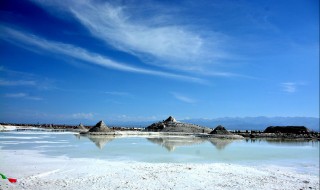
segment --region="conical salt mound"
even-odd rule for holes
[[[1,125],[0,126],[0,131],[3,130],[5,130],[5,127]]]
[[[103,121],[99,121],[96,125],[89,130],[89,132],[107,132],[111,131],[111,129],[107,127],[105,123]]]
[[[171,116],[164,121],[166,122],[177,122],[175,118]]]
[[[87,130],[81,122],[77,127],[76,129],[83,130]]]
[[[226,130],[223,126],[219,125],[220,126],[217,126],[214,130],[209,133],[211,134],[230,134],[230,132]]]
[[[49,129],[54,129],[53,125],[51,123],[48,128]]]
[[[174,118],[171,116],[165,120],[158,122],[154,123],[150,125],[145,129],[146,131],[165,132],[173,132],[192,133],[208,133],[212,131],[211,129],[204,127],[202,127],[198,125],[180,122],[179,122]]]

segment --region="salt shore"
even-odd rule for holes
[[[6,180],[2,180],[0,184],[0,189],[31,189],[35,190],[40,189],[54,190],[59,189],[146,189],[232,189],[313,189],[319,189],[319,175],[314,175],[297,171],[292,168],[281,167],[272,165],[258,166],[248,166],[232,164],[218,163],[206,164],[198,163],[189,164],[171,163],[149,163],[125,161],[114,161],[91,159],[60,157],[49,157],[32,150],[25,151],[1,150],[0,171],[8,177],[18,178],[17,184],[11,184]]]

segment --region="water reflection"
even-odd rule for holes
[[[246,142],[249,143],[258,143],[265,142],[269,144],[278,145],[296,146],[310,146],[310,144],[315,146],[319,144],[319,142],[318,140],[314,140],[298,139],[286,139],[266,138],[260,138],[258,139],[246,139]]]
[[[210,139],[198,137],[172,137],[169,136],[165,137],[151,137],[145,138],[150,142],[159,145],[164,148],[170,152],[174,152],[177,147],[187,146],[191,146],[207,142],[210,142],[213,146],[219,150],[223,149],[230,144],[236,140],[228,139],[222,139],[212,138]],[[105,136],[101,135],[93,136],[87,136],[75,135],[77,139],[83,138],[87,138],[94,143],[99,149],[103,149],[105,145],[115,139],[116,137],[114,136]],[[119,136],[119,137],[116,138],[127,138],[128,137],[123,137]]]
[[[113,136],[88,136],[89,139],[100,149],[102,149],[106,144],[110,142],[114,139],[116,138]]]
[[[84,139],[88,139],[96,145],[99,149],[103,149],[106,144],[110,142],[117,137],[113,136],[107,135],[86,135],[74,134],[75,137],[79,140]]]
[[[216,148],[219,150],[221,150],[233,142],[238,140],[230,139],[224,139],[212,138],[206,139],[208,138],[192,137],[158,137],[156,138],[146,138],[151,142],[160,145],[165,148],[169,151],[174,151],[176,147],[183,146],[191,146],[196,144],[200,144],[208,141],[209,142]]]
[[[159,145],[165,148],[169,151],[171,152],[175,150],[176,147],[183,146],[191,146],[196,144],[200,144],[206,142],[206,139],[197,137],[155,137],[153,138],[147,138],[147,140],[151,142]]]
[[[75,137],[80,140],[81,139],[81,135],[79,134],[74,134]]]
[[[222,150],[223,149],[234,141],[236,140],[230,139],[221,139],[215,138],[211,138],[207,140],[211,143],[213,144],[211,145],[214,145],[218,150]]]
[[[266,139],[266,142],[270,144],[276,144],[296,146],[309,146],[311,142],[311,145],[316,145],[320,142],[316,140],[311,140],[295,139]]]
[[[144,138],[146,137],[140,137],[146,139],[151,143],[159,145],[164,148],[170,152],[174,152],[177,147],[183,147],[197,145],[208,142],[214,146],[218,150],[224,150],[226,147],[235,142],[257,143],[269,144],[277,146],[281,145],[290,146],[318,146],[320,142],[316,141],[297,140],[279,139],[247,139],[243,140],[235,139],[230,139],[208,138],[204,138],[191,136],[175,137],[171,136],[155,137],[151,137]],[[96,145],[99,149],[103,149],[106,144],[110,142],[116,138],[127,138],[129,137],[116,136],[118,137],[113,136],[93,135],[85,136],[75,135],[77,139],[83,138],[87,138]]]

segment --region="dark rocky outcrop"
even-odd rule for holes
[[[108,127],[107,126],[103,121],[99,121],[95,126],[91,128],[88,132],[111,132],[112,130]]]
[[[271,126],[267,127],[264,131],[264,133],[283,133],[300,134],[308,134],[310,132],[309,129],[304,126]]]
[[[211,132],[211,129],[210,128],[202,127],[197,125],[179,122],[175,120],[177,119],[171,116],[165,120],[161,122],[154,123],[152,124],[146,128],[146,131],[163,132],[174,132],[193,133],[207,133]]]
[[[209,133],[212,134],[221,134],[225,135],[232,134],[230,132],[225,129],[222,125],[218,125],[220,126],[217,126],[214,130]]]

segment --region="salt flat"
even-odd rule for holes
[[[7,174],[14,174],[14,176],[7,176],[18,178],[17,184],[11,184],[3,179],[0,184],[1,189],[46,189],[50,190],[63,189],[289,189],[319,189],[319,180],[318,176],[305,173],[300,173],[288,167],[281,167],[274,165],[256,166],[252,167],[234,164],[218,163],[207,164],[195,163],[151,163],[124,161],[113,161],[94,159],[59,157],[49,157],[32,150],[24,151],[1,150],[1,172]]]

